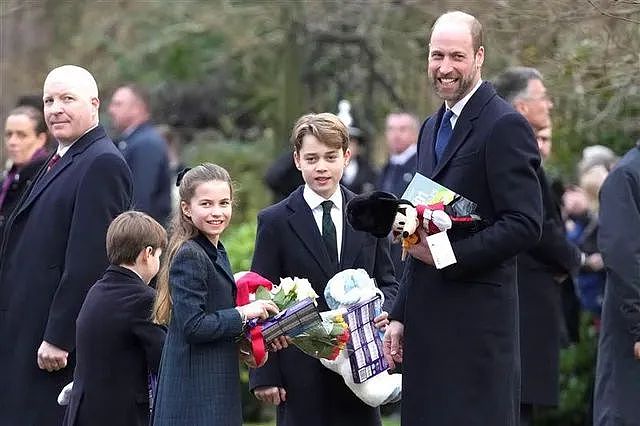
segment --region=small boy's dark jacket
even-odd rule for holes
[[[150,371],[157,375],[166,330],[150,321],[155,291],[144,283],[138,275],[127,268],[111,265],[100,280],[90,289],[79,314],[76,325],[76,364],[73,389],[64,422],[64,426],[113,426],[146,426],[149,422],[149,402],[148,375]]]
[[[347,202],[356,195],[342,187],[343,201],[343,227],[340,265],[336,268],[331,262],[311,210],[303,197],[303,185],[281,202],[265,209],[259,214],[256,244],[251,269],[277,284],[282,277],[294,277],[307,278],[318,295],[318,307],[320,311],[329,310],[323,295],[327,281],[340,270],[359,267],[376,279],[376,283],[385,295],[385,307],[388,311],[395,298],[398,288],[389,254],[389,242],[387,238],[377,238],[367,233],[354,230],[344,215]],[[276,386],[286,388],[286,402],[278,406],[277,426],[345,426],[349,425],[374,426],[381,424],[378,410],[370,407],[360,400],[348,389],[341,376],[326,368],[318,360],[303,353],[295,347],[269,354],[268,362],[263,367],[250,371],[250,389],[265,386]]]

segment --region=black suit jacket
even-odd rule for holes
[[[98,126],[77,140],[49,172],[43,168],[28,194],[16,208],[7,221],[0,256],[0,364],[10,366],[4,374],[4,386],[13,391],[0,393],[0,424],[40,425],[61,424],[65,409],[57,405],[56,398],[62,387],[71,381],[74,367],[75,329],[76,318],[88,290],[101,276],[107,265],[105,242],[106,229],[114,217],[131,207],[132,184],[130,171],[121,155],[102,127]],[[71,353],[67,368],[51,373],[39,369],[36,362],[37,350],[44,340]]]
[[[404,322],[404,347],[402,425],[496,426],[517,425],[519,421],[519,377],[518,312],[516,280],[516,255],[534,245],[540,237],[542,217],[540,188],[536,173],[540,160],[533,132],[524,118],[496,94],[492,86],[485,81],[471,97],[458,118],[450,140],[439,163],[435,164],[434,148],[436,135],[444,112],[444,106],[424,123],[420,133],[417,171],[477,203],[478,213],[488,225],[477,233],[448,232],[458,263],[440,271],[413,258],[409,259],[391,317]]]
[[[78,316],[76,330],[76,361],[71,398],[64,421],[64,426],[112,426],[147,426],[149,422],[149,401],[148,376],[150,372],[157,376],[166,330],[150,321],[156,291],[145,284],[133,271],[119,266],[110,265],[102,278],[89,291]]]
[[[251,269],[277,284],[280,278],[289,277],[307,278],[318,295],[318,306],[320,311],[329,310],[323,296],[327,281],[340,270],[355,268],[365,269],[385,294],[387,310],[395,298],[397,286],[389,256],[389,241],[385,238],[376,238],[366,233],[354,230],[344,216],[342,246],[340,264],[338,268],[332,265],[310,208],[303,197],[303,187],[299,187],[285,200],[262,211],[258,217],[258,228],[255,250]],[[294,347],[270,355],[266,365],[250,372],[250,389],[262,386],[283,386],[287,392],[287,401],[278,407],[278,426],[305,426],[380,425],[379,411],[366,405],[349,390],[340,376],[321,365],[320,361],[304,354]],[[342,188],[344,206],[355,194]]]

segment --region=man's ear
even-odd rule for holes
[[[516,100],[514,101],[513,102],[513,106],[521,115],[525,115],[525,117],[528,110],[526,102],[522,100]]]
[[[484,61],[484,47],[482,46],[481,45],[476,53],[476,65],[478,69],[481,69],[483,65]]]

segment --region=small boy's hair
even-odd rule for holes
[[[106,241],[106,245],[107,255],[110,263],[116,265],[134,265],[140,252],[147,247],[151,247],[155,252],[158,248],[165,249],[167,242],[167,234],[164,228],[155,220],[147,214],[137,211],[126,211],[117,216],[112,222],[107,230]]]
[[[302,142],[305,135],[313,135],[323,144],[331,148],[340,149],[345,153],[349,146],[349,134],[347,128],[341,120],[335,115],[331,113],[321,113],[319,114],[307,114],[298,119],[292,130],[291,141],[295,152],[298,153],[302,147]]]

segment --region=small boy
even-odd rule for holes
[[[345,206],[355,195],[338,183],[350,158],[348,130],[338,117],[329,113],[305,115],[298,120],[292,132],[293,155],[296,166],[301,172],[305,183],[282,201],[260,212],[252,270],[277,283],[280,277],[304,277],[310,281],[319,298],[318,305],[321,312],[329,309],[322,295],[327,281],[342,269],[363,268],[374,278],[385,296],[384,310],[389,310],[394,300],[398,286],[389,254],[388,238],[379,238],[353,229],[346,219]],[[266,365],[250,372],[250,387],[258,399],[277,405],[277,425],[334,426],[349,425],[372,426],[381,424],[379,410],[368,406],[354,395],[347,387],[340,376],[325,367],[317,360],[292,347],[270,355]],[[385,325],[386,313],[375,320],[380,325]]]
[[[148,215],[135,211],[128,211],[117,216],[108,228],[106,239],[107,253],[110,264],[103,276],[89,291],[78,316],[76,324],[76,364],[72,391],[64,422],[65,426],[101,425],[140,426],[149,424],[149,374],[157,375],[166,330],[151,322],[151,313],[156,291],[147,285],[158,272],[161,254],[167,243],[167,235],[163,227]]]

